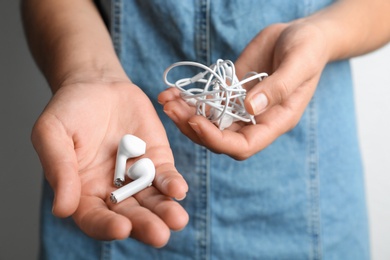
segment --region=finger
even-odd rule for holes
[[[187,131],[184,129],[189,126],[187,124],[189,118],[195,114],[195,108],[188,105],[186,101],[182,99],[180,95],[180,91],[175,88],[170,88],[160,93],[158,99],[159,103],[164,105],[164,111],[178,127],[184,130],[185,132],[192,132],[190,128],[188,128]]]
[[[251,149],[253,152],[257,152],[263,149],[270,144],[280,136],[294,128],[298,123],[311,99],[314,94],[315,88],[320,78],[316,77],[304,84],[293,93],[287,101],[282,104],[274,106],[256,118],[257,124],[251,127],[245,127],[240,131],[246,138],[249,144],[251,144]]]
[[[155,146],[148,148],[146,156],[152,160],[155,166],[156,170],[156,175],[153,184],[161,193],[167,196],[175,199],[180,200],[184,199],[188,190],[188,186],[186,182],[180,173],[179,173],[174,165],[174,160],[172,152],[169,145],[161,145]]]
[[[316,75],[312,68],[307,68],[303,62],[304,58],[300,57],[295,53],[286,56],[283,61],[275,72],[270,76],[265,79],[250,90],[248,92],[245,101],[245,106],[249,114],[258,115],[273,106],[284,102],[295,90],[306,82],[312,79]]]
[[[158,95],[158,100],[159,104],[164,105],[168,102],[171,101],[181,98],[180,96],[180,92],[178,89],[171,87],[163,91]]]
[[[154,187],[151,187],[136,195],[135,197],[141,206],[147,208],[155,214],[162,220],[163,220],[170,229],[175,230],[181,230],[187,225],[189,218],[188,214],[180,204],[168,197],[163,195]]]
[[[81,186],[78,174],[78,166],[72,140],[70,136],[68,136],[63,126],[55,117],[48,114],[45,114],[39,118],[33,129],[31,138],[35,149],[40,159],[46,178],[53,189],[55,194],[52,211],[55,216],[62,217],[67,217],[74,213],[78,206],[80,197]]]
[[[256,118],[257,124],[244,126],[237,132],[226,130],[221,131],[211,128],[207,121],[203,118],[199,117],[192,118],[190,124],[192,126],[196,125],[196,131],[199,137],[205,145],[211,150],[218,153],[224,153],[238,160],[243,160],[248,158],[266,147],[274,141],[281,135],[292,129],[298,122],[313,94],[315,88],[304,87],[297,90],[288,101],[281,105],[274,106]],[[312,85],[316,84],[317,79],[307,83]]]
[[[188,186],[181,174],[179,174],[173,164],[169,163],[165,163],[161,164],[156,160],[156,176],[154,182],[154,186],[163,194],[170,197],[174,198],[178,200],[182,200],[185,198],[188,191]]]
[[[221,153],[226,154],[237,160],[244,160],[263,149],[274,141],[279,136],[284,133],[283,129],[287,129],[287,122],[283,122],[281,126],[274,123],[261,124],[257,125],[248,125],[241,129],[240,131],[236,132],[229,130],[220,131],[220,130],[207,127],[203,122],[194,119],[191,123],[192,126],[196,125],[198,135],[206,147],[216,153]]]
[[[97,197],[93,196],[81,196],[79,207],[73,216],[73,218],[82,231],[91,237],[96,239],[103,240],[108,240],[123,239],[128,238],[131,232],[132,225],[128,218],[109,210],[105,202],[101,199]]]
[[[200,116],[192,117],[189,124],[194,130],[197,134],[203,145],[209,149],[217,153],[223,153],[233,157],[237,159],[241,159],[241,155],[245,156],[243,153],[248,150],[248,145],[246,138],[242,134],[226,129],[221,131],[205,118]]]
[[[151,245],[155,247],[161,247],[165,245],[168,241],[170,236],[170,232],[169,228],[162,219],[145,207],[141,207],[135,198],[132,197],[125,200],[118,204],[109,204],[111,209],[117,213],[130,220],[132,224],[132,230],[130,236],[138,240]]]
[[[188,137],[193,141],[196,143],[200,144],[201,142],[196,134],[193,130],[189,125],[188,122],[195,114],[195,108],[189,106],[183,99],[179,98],[172,101],[167,102],[164,106],[164,111],[170,118],[175,124],[182,133]]]

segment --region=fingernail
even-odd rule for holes
[[[201,133],[200,129],[197,123],[189,122],[188,121],[189,124],[196,133],[199,134]]]
[[[266,96],[262,93],[258,93],[260,94],[256,94],[250,101],[250,104],[255,115],[259,114],[260,113],[266,108],[268,104],[268,100]]]
[[[171,118],[172,121],[176,122],[178,121],[178,117],[176,115],[173,111],[163,110],[166,115],[170,118]]]
[[[174,198],[178,201],[181,201],[185,199],[187,194],[183,194],[185,195],[179,198],[178,197]]]

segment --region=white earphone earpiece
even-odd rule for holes
[[[114,203],[118,203],[129,197],[150,186],[155,176],[155,167],[152,161],[148,158],[142,158],[134,163],[127,171],[127,176],[133,180],[133,181],[126,185],[118,189],[111,193],[110,200]]]
[[[118,187],[122,186],[125,179],[126,169],[126,163],[127,159],[132,158],[138,157],[145,154],[146,148],[146,143],[139,138],[133,135],[128,134],[123,136],[120,142],[118,147],[117,154],[115,169],[114,181],[114,185]]]
[[[209,111],[211,111],[211,118],[210,118],[212,122],[216,122],[215,123],[219,128],[219,129],[223,130],[228,127],[231,126],[234,121],[234,118],[230,115],[227,113],[223,113],[218,109],[213,108]]]

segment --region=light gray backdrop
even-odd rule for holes
[[[0,260],[11,259],[35,259],[38,251],[38,220],[39,200],[42,176],[40,164],[30,142],[30,132],[34,122],[50,98],[50,93],[44,80],[35,66],[27,49],[22,30],[17,0],[0,0],[0,86],[1,90],[0,99],[0,167],[0,198],[1,202],[0,215]],[[386,47],[374,53],[354,60],[353,64],[356,87],[356,98],[362,151],[365,162],[369,211],[371,228],[372,254],[374,260],[390,259],[390,248],[388,244],[390,240],[390,164],[390,139],[388,135],[390,131],[389,117],[390,113],[390,47]]]
[[[358,121],[360,140],[366,173],[365,175],[370,223],[372,256],[372,260],[390,260],[390,151],[390,50],[390,44],[381,49],[368,55],[356,58],[352,61],[355,85]]]

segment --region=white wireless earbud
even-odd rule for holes
[[[133,135],[128,134],[123,136],[120,142],[118,147],[117,154],[115,169],[114,181],[114,185],[118,187],[122,186],[125,179],[126,167],[126,163],[127,159],[132,158],[138,157],[145,154],[146,148],[146,143],[139,138]]]
[[[150,186],[155,176],[155,167],[152,161],[148,158],[142,158],[136,162],[129,168],[127,172],[127,176],[133,180],[133,181],[126,185],[118,189],[111,193],[110,200],[114,203],[118,203],[129,197]]]

